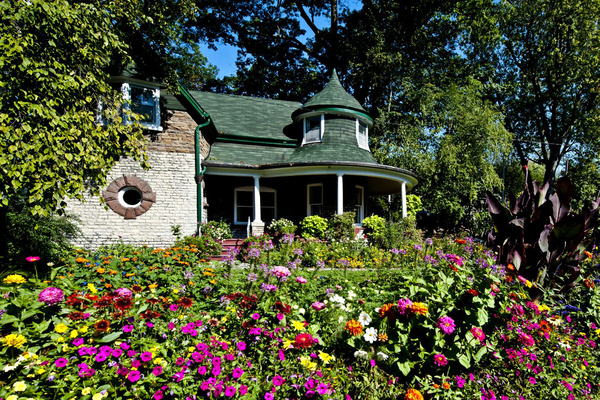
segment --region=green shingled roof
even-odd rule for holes
[[[342,87],[335,70],[334,69],[330,80],[323,90],[311,98],[308,102],[304,104],[304,108],[315,109],[336,107],[359,111],[359,112],[366,113],[366,112],[359,102]]]

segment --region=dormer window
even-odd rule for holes
[[[358,119],[356,121],[356,135],[358,144],[360,148],[367,150],[369,150],[368,139],[368,125],[364,122]]]
[[[324,114],[320,114],[305,118],[304,119],[303,141],[302,144],[318,143],[322,142],[323,135],[324,131]]]
[[[126,82],[121,84],[121,91],[124,98],[128,103],[125,107],[129,107],[131,111],[141,116],[140,123],[148,129],[152,130],[161,131],[162,129],[160,122],[160,108],[159,106],[160,92],[159,88],[146,87],[138,84],[130,84]]]

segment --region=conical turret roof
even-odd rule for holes
[[[327,109],[339,109],[357,112],[370,119],[365,110],[358,101],[343,88],[340,82],[335,69],[334,69],[329,81],[323,90],[315,95],[301,108],[294,112],[293,117],[294,118],[310,110]]]

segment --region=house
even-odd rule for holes
[[[368,136],[374,122],[362,107],[342,86],[334,70],[328,84],[304,105],[295,102],[226,95],[180,89],[180,95],[158,95],[156,87],[145,87],[143,81],[128,79],[116,80],[124,94],[137,95],[137,103],[145,101],[148,129],[148,152],[151,169],[146,172],[130,160],[121,160],[110,175],[108,187],[103,192],[104,206],[97,199],[89,198],[85,203],[69,204],[69,212],[80,217],[85,238],[77,244],[92,248],[115,242],[131,243],[162,247],[173,244],[172,228],[178,226],[185,235],[197,230],[197,221],[225,220],[240,234],[261,234],[273,219],[286,218],[297,223],[308,215],[320,215],[327,218],[348,211],[356,211],[356,224],[360,225],[369,210],[368,197],[401,193],[404,217],[406,213],[406,194],[417,182],[415,175],[405,170],[377,163],[370,152]]]

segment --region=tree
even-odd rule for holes
[[[597,93],[600,83],[600,1],[566,0],[481,1],[477,12],[471,13],[466,36],[469,43],[464,48],[469,57],[493,84],[491,94],[502,108],[506,118],[507,128],[516,135],[515,146],[523,166],[529,158],[545,167],[544,181],[552,181],[561,162],[568,154],[578,154],[589,151],[596,152],[600,147],[600,100]]]
[[[64,0],[7,0],[0,3],[0,71],[2,75],[0,86],[0,145],[2,149],[0,160],[0,211],[5,211],[7,206],[17,198],[21,198],[34,215],[46,215],[57,207],[65,206],[64,199],[68,197],[81,199],[86,190],[98,194],[98,188],[105,184],[107,173],[121,156],[130,156],[144,163],[143,136],[136,124],[121,124],[123,98],[109,86],[105,69],[114,55],[127,60],[126,47],[111,29],[111,19],[107,12],[90,4],[72,4]]]

